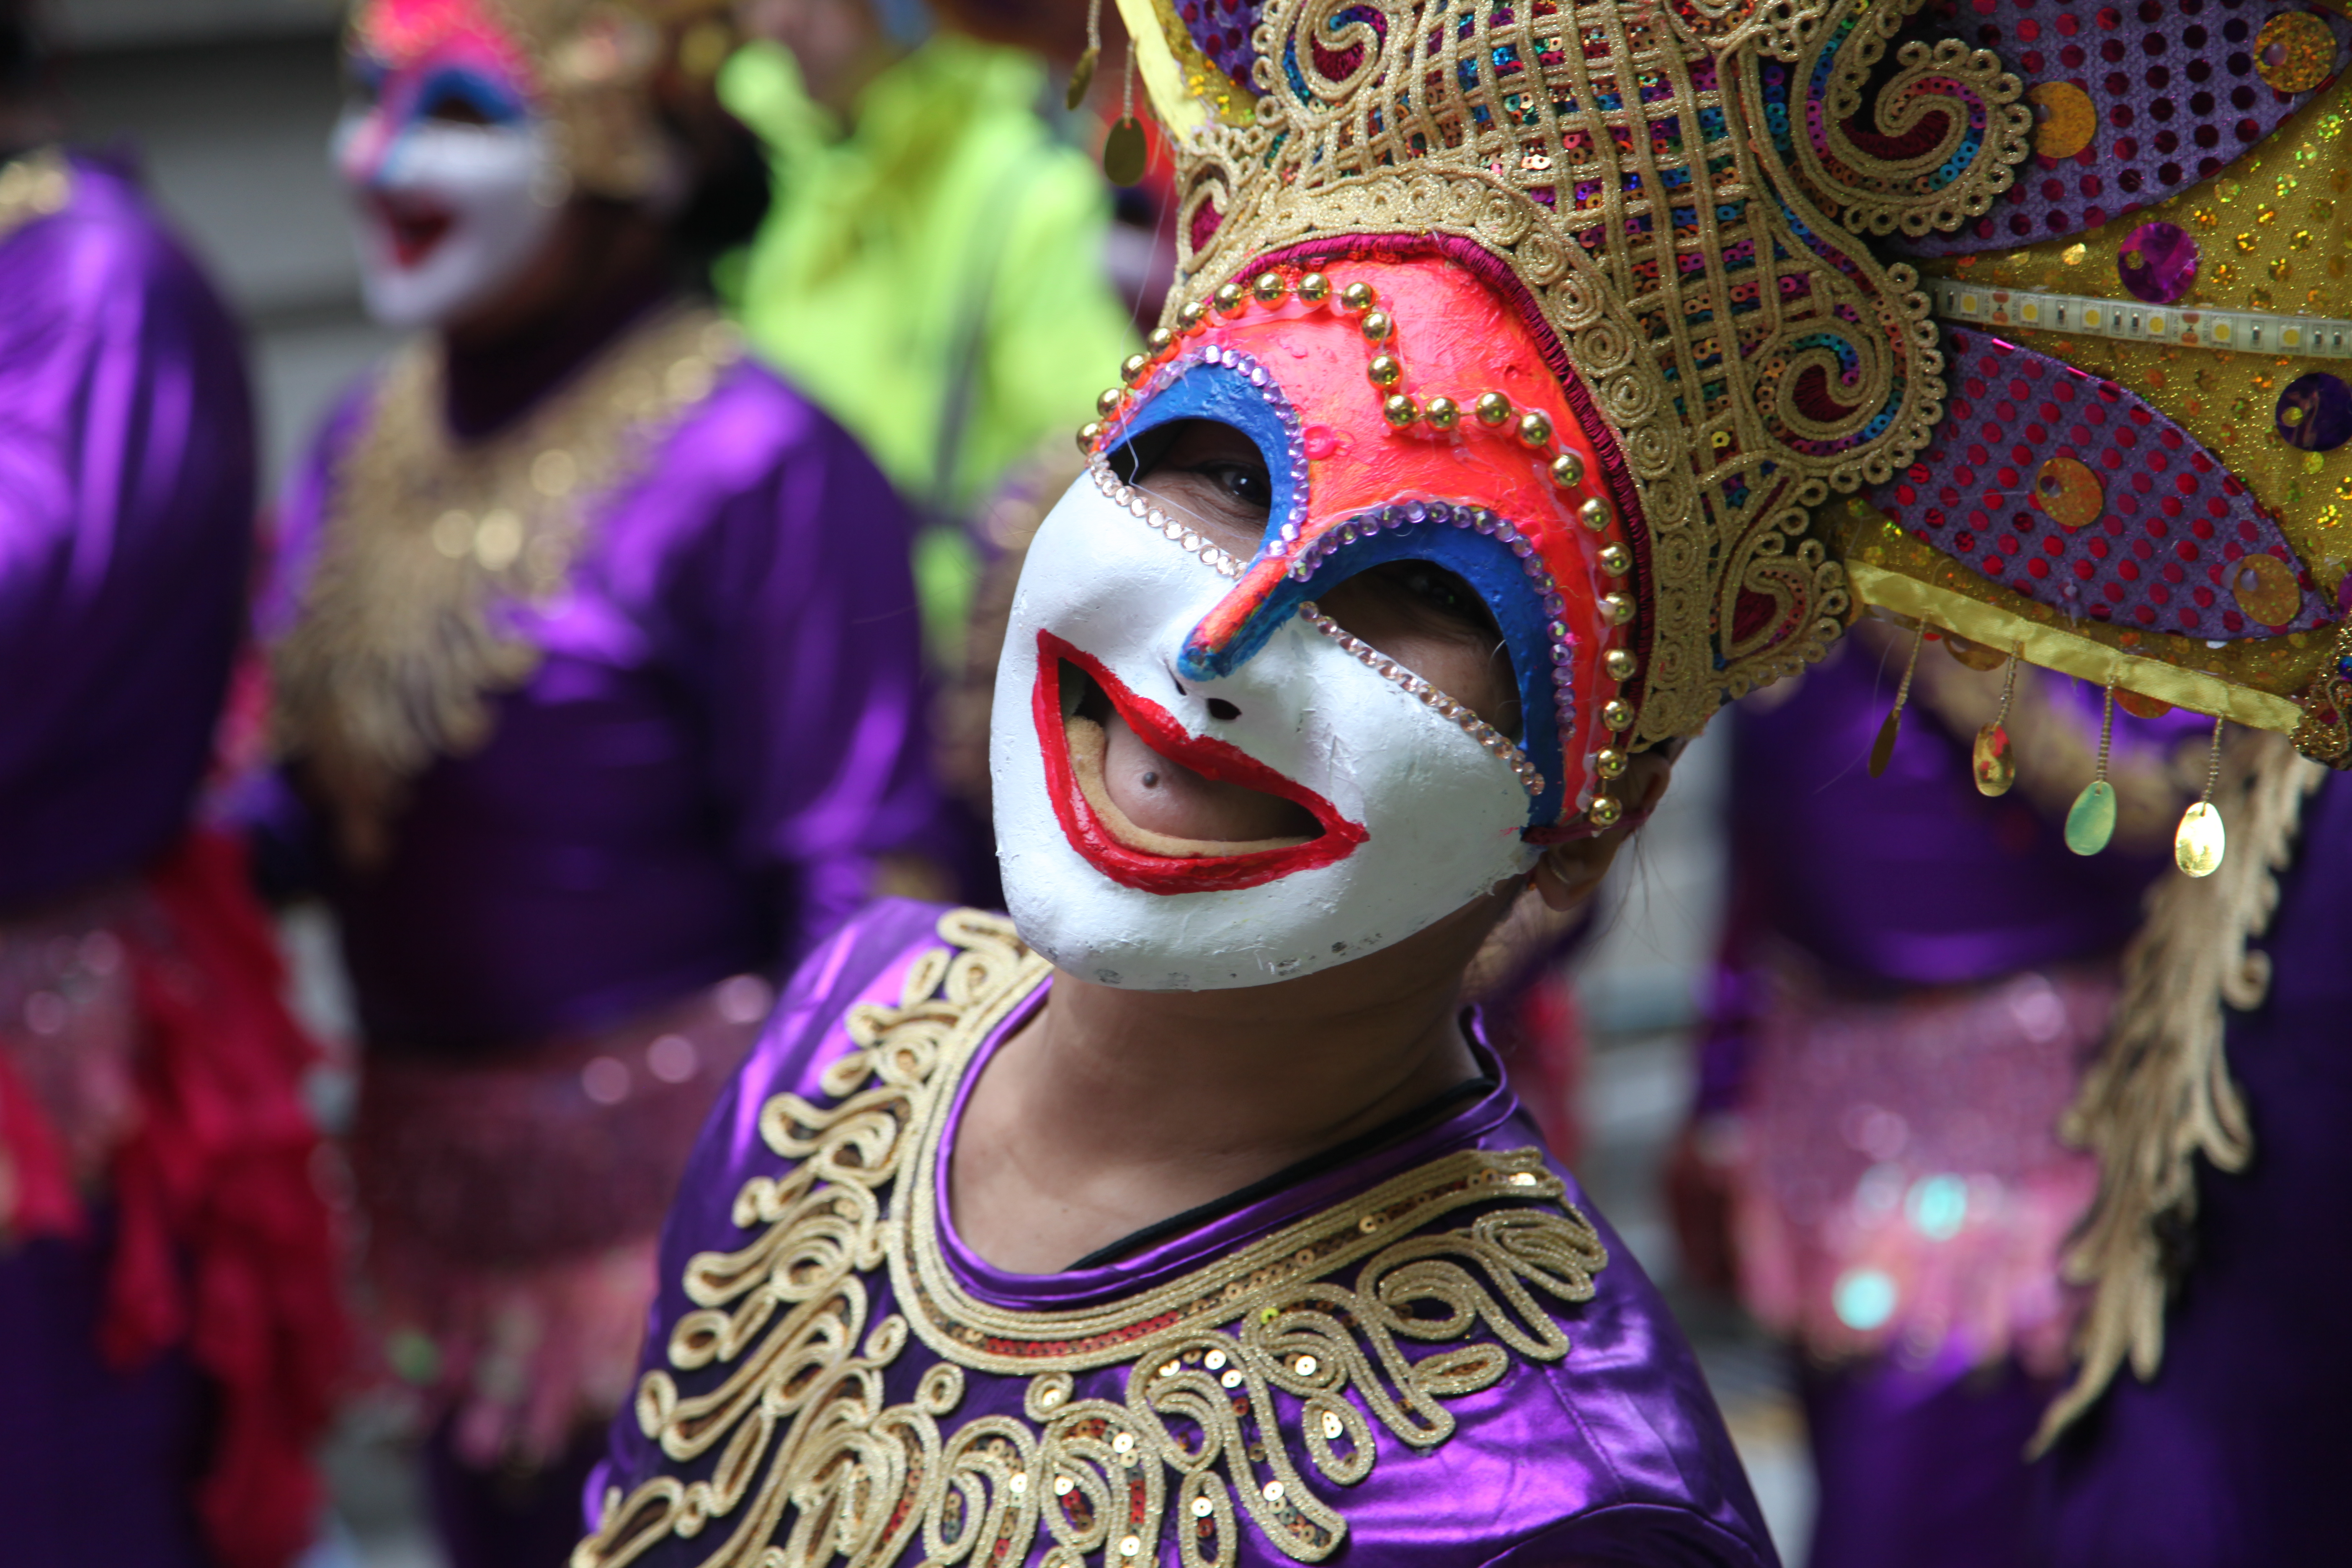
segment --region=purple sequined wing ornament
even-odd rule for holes
[[[1996,250],[2093,228],[2210,178],[2280,127],[2341,68],[2352,46],[2352,21],[2331,15],[2283,11],[2263,0],[1976,0],[1962,9],[1955,29],[1970,43],[1993,51],[2024,80],[2035,117],[2035,152],[1988,211],[1955,230],[1905,237],[1901,247],[1922,258]]]
[[[2328,605],[2275,522],[2222,463],[2170,419],[2123,387],[1986,334],[1952,331],[1945,338],[1950,366],[1949,401],[1935,443],[1895,479],[1871,491],[1871,501],[1916,539],[1965,563],[1988,579],[2065,615],[2215,642],[2315,628],[2330,620]]]

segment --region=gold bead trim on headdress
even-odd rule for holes
[[[1418,5],[1410,0],[1273,0],[1254,37],[1255,118],[1242,125],[1209,114],[1174,64],[1186,42],[1147,0],[1121,0],[1158,107],[1178,132],[1180,279],[1194,288],[1242,279],[1271,253],[1342,254],[1355,239],[1468,244],[1499,264],[1496,287],[1521,294],[1559,351],[1555,366],[1591,433],[1622,458],[1642,574],[1646,651],[1633,740],[1642,745],[1697,730],[1721,701],[1820,654],[1847,607],[1842,576],[1808,533],[1809,510],[1831,493],[1885,478],[1926,443],[1941,409],[1940,360],[1911,268],[1880,264],[1851,233],[1948,226],[1989,205],[2027,152],[2031,123],[2015,82],[1985,53],[1906,45],[1878,102],[1879,132],[1893,138],[1940,107],[1950,135],[1896,163],[1865,154],[1843,130],[1893,34],[1917,6],[1819,0],[1768,5]]]
[[[1107,389],[1097,401],[1099,418],[1082,426],[1076,438],[1097,469],[1097,483],[1112,498],[1231,578],[1238,577],[1247,564],[1212,546],[1115,480],[1100,455],[1118,439],[1123,411],[1130,412],[1138,394],[1178,364],[1186,341],[1205,331],[1213,320],[1237,320],[1254,308],[1275,310],[1291,301],[1355,317],[1368,355],[1364,374],[1387,423],[1401,433],[1418,428],[1441,438],[1459,438],[1456,432],[1482,432],[1551,456],[1546,468],[1555,487],[1585,493],[1574,514],[1584,528],[1605,538],[1595,558],[1610,578],[1625,578],[1634,560],[1603,484],[1560,434],[1567,422],[1535,407],[1519,408],[1501,391],[1415,395],[1401,389],[1412,384],[1396,342],[1396,323],[1381,307],[1377,290],[1361,280],[1341,283],[1318,269],[1290,277],[1270,267],[1244,286],[1229,282],[1211,296],[1176,308],[1175,326],[1155,329],[1144,353],[1132,355],[1121,365],[1122,385]],[[1488,751],[1507,762],[1532,795],[1543,793],[1544,776],[1518,745],[1430,683],[1349,635],[1307,605],[1300,615],[1356,657],[1461,727]],[[1603,673],[1618,683],[1618,696],[1603,704],[1601,718],[1609,731],[1622,732],[1634,721],[1629,698],[1639,669],[1638,657],[1627,647],[1612,647],[1603,653]],[[1281,521],[1267,548],[1275,554],[1297,553],[1290,575],[1302,582],[1311,574],[1315,546],[1301,546],[1299,516]],[[1610,626],[1629,628],[1636,615],[1635,598],[1622,587],[1603,595],[1600,602]],[[1585,811],[1598,827],[1612,826],[1622,808],[1603,795]],[[1377,517],[1368,517],[1321,540],[1322,550],[1351,542],[1357,528],[1382,526]],[[1563,738],[1574,731],[1573,699],[1560,693]],[[1555,651],[1555,668],[1573,658],[1573,645],[1563,641]],[[1486,527],[1507,531],[1512,525],[1489,513]],[[1546,581],[1538,585],[1547,595],[1557,589]]]

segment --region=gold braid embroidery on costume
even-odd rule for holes
[[[1641,511],[1642,679],[1633,733],[1638,745],[1697,731],[1720,703],[1821,656],[1849,605],[1843,576],[1810,533],[1811,509],[1835,491],[1885,479],[1927,443],[1943,408],[1942,358],[1913,268],[1879,262],[1856,235],[1951,226],[1985,210],[2027,153],[2032,117],[1995,57],[1954,44],[1905,44],[1874,105],[1873,133],[1898,144],[1941,114],[1943,132],[1895,160],[1865,153],[1848,131],[1878,61],[1919,0],[1675,0],[1649,7],[1549,0],[1508,6],[1469,0],[1272,0],[1255,34],[1255,122],[1219,110],[1178,142],[1180,285],[1168,309],[1246,274],[1261,255],[1339,237],[1443,235],[1470,240],[1507,266],[1538,305],[1625,462]],[[1127,0],[1131,27],[1153,21],[1139,0]]]
[[[796,1568],[835,1562],[877,1568],[917,1547],[928,1563],[1038,1561],[1047,1568],[1160,1562],[1171,1514],[1181,1563],[1205,1568],[1235,1562],[1241,1512],[1294,1561],[1321,1562],[1346,1540],[1345,1519],[1306,1484],[1298,1450],[1320,1479],[1344,1486],[1368,1476],[1376,1458],[1371,1418],[1414,1448],[1435,1447],[1454,1430],[1445,1402],[1495,1384],[1515,1358],[1558,1362],[1570,1342],[1538,1299],[1583,1302],[1607,1257],[1596,1232],[1533,1151],[1444,1156],[1158,1288],[1093,1310],[1021,1311],[979,1302],[957,1286],[941,1255],[937,1199],[942,1123],[974,1052],[1048,973],[1003,919],[964,910],[941,918],[942,948],[916,962],[897,1007],[859,1006],[847,1020],[855,1048],[824,1071],[824,1107],[782,1092],[761,1108],[761,1138],[793,1168],[744,1184],[733,1219],[759,1235],[740,1250],[698,1254],[683,1282],[691,1301],[635,1402],[640,1428],[677,1467],[716,1458],[709,1479],[660,1477],[606,1500],[601,1529],[574,1552],[572,1568],[619,1568],[666,1539],[729,1531],[703,1561],[728,1568]],[[983,1416],[950,1427],[969,1370],[1028,1377],[1023,1417]],[[907,1404],[886,1405],[883,1377],[914,1335],[940,1356]],[[1123,1400],[1076,1398],[1073,1373],[1125,1366]],[[871,1322],[866,1274],[887,1266],[899,1310]],[[673,1373],[730,1369],[708,1393],[684,1394]],[[1276,1391],[1299,1402],[1296,1432],[1282,1421]],[[1481,1210],[1460,1229],[1426,1228],[1467,1207]],[[1412,1360],[1406,1342],[1445,1347]],[[1353,1266],[1350,1285],[1323,1278]]]
[[[26,223],[60,212],[69,204],[73,192],[72,167],[63,153],[53,146],[37,149],[0,163],[0,240],[5,240]]]
[[[519,688],[538,669],[541,650],[511,623],[512,606],[546,602],[561,592],[597,507],[637,474],[677,420],[709,394],[720,371],[742,353],[736,331],[704,308],[677,308],[633,330],[509,429],[473,445],[453,441],[444,425],[441,359],[436,346],[419,342],[403,351],[383,374],[361,428],[334,465],[326,516],[295,626],[273,649],[274,740],[283,754],[300,761],[333,805],[345,851],[362,864],[380,858],[408,782],[439,756],[467,754],[490,739],[493,695]]]
[[[2081,1365],[2074,1383],[2048,1409],[2029,1452],[2037,1457],[2099,1398],[2126,1360],[2142,1381],[2154,1377],[2163,1353],[2163,1315],[2170,1281],[2164,1231],[2193,1220],[2196,1206],[2195,1160],[2200,1154],[2221,1171],[2242,1171],[2252,1152],[2252,1129],[2224,1055],[2225,1006],[2243,1010],[2260,1005],[2270,984],[2269,956],[2245,945],[2266,930],[2278,900],[2277,873],[2289,864],[2305,798],[2326,775],[2322,766],[2299,756],[2287,737],[2249,730],[2232,739],[2215,795],[2231,825],[2230,852],[2218,871],[2205,879],[2166,877],[2149,896],[2147,919],[2126,957],[2124,988],[2105,1047],[2061,1129],[2067,1141],[2097,1153],[2103,1173],[2099,1197],[2063,1264],[2068,1279],[2094,1287],[2079,1338]]]

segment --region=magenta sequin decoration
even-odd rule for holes
[[[2200,256],[2195,243],[2184,228],[2169,223],[2151,222],[2137,226],[2119,247],[2117,264],[2121,282],[2128,292],[2148,303],[2169,304],[2182,298],[2197,277]]]
[[[2019,168],[2015,184],[1985,214],[1952,233],[1931,233],[1900,242],[1912,255],[1940,256],[1987,251],[2089,229],[2165,199],[2189,185],[2213,177],[2310,100],[2314,92],[2283,93],[2263,80],[2251,52],[2255,33],[2280,6],[2268,0],[1958,0],[1952,31],[1972,44],[1992,50],[2032,90],[2046,84],[2066,84],[2086,95],[2097,125],[2089,143],[2064,158],[2033,154]],[[2352,20],[2314,12],[2336,36],[2338,68],[2352,37]]]
[[[2274,416],[2278,436],[2292,447],[2309,451],[2331,451],[2352,439],[2352,389],[2339,376],[2326,373],[2312,373],[2294,379],[2283,392],[2276,405]]]
[[[1980,333],[1952,331],[1945,338],[1950,367],[1948,415],[1932,447],[1869,499],[1911,535],[2038,603],[2068,615],[2212,641],[2308,629],[2328,621],[2325,602],[2273,520],[2263,514],[2243,485],[2195,439],[2134,394],[2043,355]],[[2277,626],[2254,626],[2242,611],[2224,580],[2229,566],[2254,552],[2272,553],[2293,570],[2302,601],[2292,619]],[[2032,491],[2042,464],[2054,457],[2073,459],[2096,476],[2104,503],[2096,520],[2070,531],[2043,511]]]

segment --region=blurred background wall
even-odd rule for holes
[[[266,475],[273,487],[324,402],[393,340],[362,315],[344,209],[327,164],[326,142],[342,99],[336,56],[342,0],[49,0],[44,15],[61,61],[74,141],[89,147],[117,146],[137,158],[152,187],[248,325],[262,417]]]

